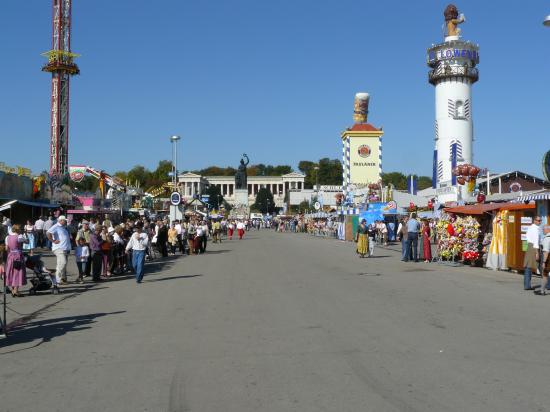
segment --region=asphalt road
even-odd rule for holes
[[[548,392],[550,331],[546,323],[550,309],[550,297],[539,297],[522,290],[521,278],[514,274],[470,268],[453,268],[432,264],[399,262],[397,252],[378,249],[376,259],[358,259],[352,244],[294,234],[262,231],[247,233],[245,240],[210,245],[207,255],[173,259],[149,264],[144,284],[138,285],[130,278],[107,282],[63,297],[28,297],[10,302],[11,310],[46,302],[51,305],[13,328],[10,338],[0,341],[0,411],[195,411],[199,412],[291,411],[377,411],[550,411]]]

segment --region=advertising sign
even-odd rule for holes
[[[379,138],[375,137],[371,138],[359,137],[350,138],[350,178],[353,183],[362,184],[367,184],[377,182],[380,180]]]
[[[361,212],[359,216],[359,221],[365,219],[368,225],[378,220],[384,220],[384,215],[393,214],[397,214],[397,206],[395,202],[391,202],[385,203],[382,202],[378,203],[372,203],[368,204],[367,210]]]
[[[82,181],[85,175],[86,171],[86,166],[69,166],[69,171],[70,179],[75,182],[79,182]]]

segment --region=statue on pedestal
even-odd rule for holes
[[[246,164],[244,159],[242,158],[241,158],[239,167],[235,175],[235,189],[237,190],[241,189],[246,190],[248,190],[247,181],[247,166],[249,163],[249,159],[247,155],[243,153],[243,156],[246,160]]]
[[[460,16],[456,6],[452,4],[449,4],[444,12],[445,21],[447,29],[447,36],[460,36],[461,30],[457,26],[465,21],[464,15],[460,14]]]

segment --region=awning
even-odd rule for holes
[[[14,205],[18,203],[28,206],[34,207],[49,208],[58,208],[59,206],[58,204],[54,204],[37,202],[20,200],[12,200],[0,206],[0,211],[8,210],[9,209]]]
[[[445,212],[457,214],[476,215],[482,215],[491,211],[498,210],[520,210],[531,209],[535,207],[534,205],[529,205],[506,203],[490,203],[488,204],[480,204],[460,206],[448,208],[445,208]]]
[[[517,198],[518,203],[519,202],[529,201],[544,200],[550,200],[550,192],[542,192],[544,193],[540,193],[523,196]]]
[[[359,215],[361,211],[361,209],[359,208],[349,208],[351,209],[342,210],[338,210],[337,214],[340,215]]]

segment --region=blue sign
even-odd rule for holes
[[[363,211],[359,214],[359,221],[365,219],[368,226],[376,221],[384,221],[384,215],[397,213],[397,205],[393,202],[383,203],[382,201],[378,203],[372,203],[368,204],[367,210]]]
[[[428,60],[431,62],[436,60],[440,60],[457,59],[459,58],[471,60],[477,63],[479,62],[479,53],[477,50],[463,49],[456,49],[446,48],[448,49],[430,50],[428,54]]]
[[[181,195],[177,192],[172,192],[170,197],[170,201],[172,205],[177,206],[181,204],[181,199],[182,201]]]

